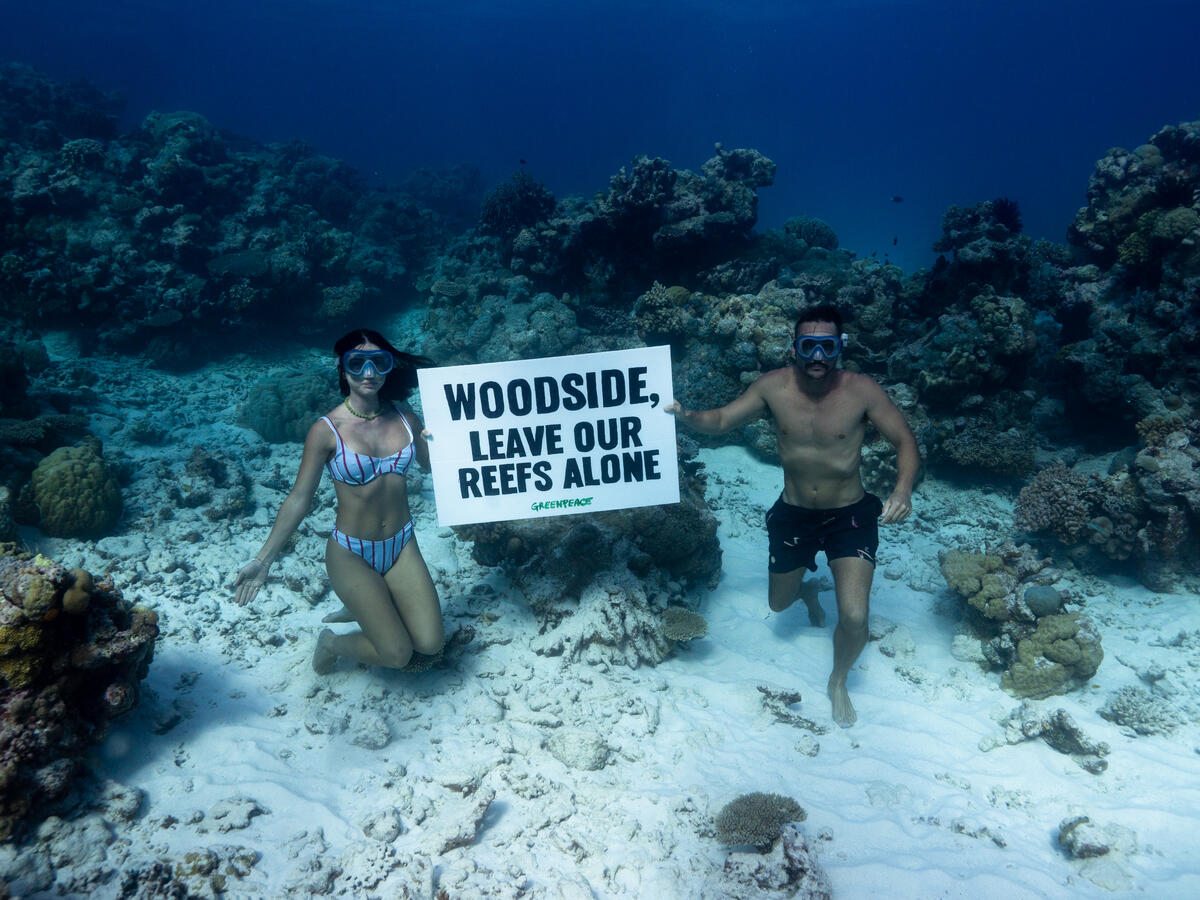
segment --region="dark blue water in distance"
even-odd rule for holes
[[[609,176],[638,153],[667,158],[675,167],[698,168],[716,143],[757,148],[778,163],[777,184],[761,191],[761,227],[777,226],[793,215],[814,215],[834,225],[844,247],[914,268],[928,264],[946,207],[1006,196],[1020,202],[1028,234],[1060,241],[1083,197],[1093,162],[1112,146],[1136,147],[1163,125],[1200,117],[1200,3],[1177,0],[968,3],[935,0],[834,2],[679,0],[648,2],[332,0],[206,0],[202,3],[62,0],[3,1],[0,58],[30,63],[57,79],[83,78],[127,97],[130,127],[150,110],[196,110],[216,124],[265,142],[301,138],[380,181],[398,181],[413,167],[474,163],[493,185],[528,160],[528,170],[559,195],[604,190]]]

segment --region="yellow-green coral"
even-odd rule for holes
[[[39,677],[49,657],[46,651],[48,633],[40,622],[28,622],[0,627],[0,677],[12,689],[23,689]]]
[[[1068,690],[1076,682],[1090,678],[1098,669],[1103,657],[1099,634],[1080,612],[1047,616],[1039,620],[1037,631],[1018,642],[1016,662],[1002,675],[1001,687],[1019,696],[1040,699]]]
[[[122,508],[121,492],[115,477],[96,449],[87,443],[72,447],[61,447],[44,458],[33,472],[31,484],[33,499],[40,512],[40,527],[47,534],[63,537],[86,537],[103,535],[118,521]]]
[[[998,556],[979,554],[958,550],[950,550],[945,553],[941,562],[941,571],[949,587],[964,597],[971,606],[990,619],[1003,620],[1010,618],[1007,599],[1016,583],[1015,574],[1004,565],[1004,561]]]

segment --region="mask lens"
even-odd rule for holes
[[[838,338],[829,336],[813,337],[804,336],[797,339],[795,345],[797,354],[806,359],[811,359],[819,348],[824,358],[834,358],[840,353],[841,343]]]
[[[356,377],[363,375],[368,362],[376,374],[385,375],[390,372],[393,366],[393,357],[388,351],[349,351],[343,357],[343,365],[347,373]]]

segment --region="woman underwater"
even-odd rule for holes
[[[404,474],[415,460],[428,471],[429,451],[422,421],[404,400],[417,384],[416,368],[431,361],[400,352],[376,331],[360,329],[347,334],[335,343],[340,389],[346,400],[312,425],[308,432],[296,481],[280,508],[270,534],[255,559],[240,569],[234,584],[236,604],[249,604],[267,579],[270,566],[310,509],[324,467],[333,479],[337,497],[336,523],[326,547],[326,565],[331,587],[362,630],[344,635],[322,630],[311,663],[318,674],[330,672],[339,657],[392,668],[404,668],[414,652],[435,655],[444,645],[444,630],[438,595],[415,539]]]

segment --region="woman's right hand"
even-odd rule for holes
[[[253,601],[259,590],[267,581],[270,564],[255,559],[248,563],[240,569],[233,585],[235,592],[233,602],[240,606],[244,606]]]

